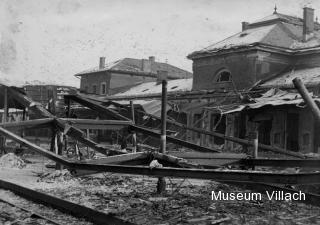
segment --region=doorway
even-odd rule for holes
[[[286,149],[294,151],[298,151],[299,149],[299,126],[299,114],[295,113],[289,113],[287,114],[286,127],[286,134],[287,132],[286,139]]]

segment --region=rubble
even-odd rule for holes
[[[13,153],[9,153],[2,156],[1,155],[0,162],[0,167],[9,168],[17,168],[21,169],[25,167],[26,167],[26,165],[25,161],[21,159],[21,158],[17,156]]]
[[[65,169],[63,170],[55,170],[52,172],[50,172],[39,174],[39,178],[38,181],[41,182],[45,182],[49,183],[58,182],[68,181],[72,179],[73,179],[73,177],[69,170]]]

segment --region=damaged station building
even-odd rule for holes
[[[295,89],[292,80],[298,76],[305,84],[316,101],[319,93],[320,69],[320,24],[314,19],[314,9],[305,7],[303,11],[303,18],[295,17],[278,13],[277,9],[270,15],[251,23],[242,22],[242,31],[217,43],[211,45],[201,50],[189,54],[187,58],[193,61],[193,79],[191,73],[165,63],[156,63],[154,57],[140,60],[127,58],[108,64],[101,57],[99,67],[94,69],[76,74],[81,80],[81,86],[82,96],[93,100],[97,100],[110,107],[121,112],[123,106],[130,106],[130,101],[154,119],[160,116],[161,100],[161,79],[168,79],[168,117],[189,127],[198,128],[211,132],[217,132],[231,137],[248,138],[252,132],[258,133],[260,143],[279,147],[288,150],[309,153],[317,153],[320,145],[319,141],[314,135],[320,128],[316,126],[311,112],[307,110],[302,98]],[[182,129],[174,126],[167,128],[176,132],[172,132],[175,136],[202,146],[235,151],[240,148],[238,144],[221,138]],[[145,123],[145,116],[136,119],[136,123]]]

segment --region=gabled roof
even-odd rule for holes
[[[187,56],[190,59],[211,55],[228,50],[247,48],[258,46],[262,46],[267,48],[274,47],[279,49],[292,51],[299,50],[306,48],[320,47],[320,24],[315,21],[314,36],[307,41],[303,43],[303,22],[301,18],[277,13],[273,14],[247,25],[247,29],[221,41],[213,44],[199,51],[196,51]]]
[[[293,79],[297,77],[301,79],[304,84],[308,87],[308,86],[319,85],[320,83],[320,67],[316,67],[312,68],[308,68],[294,69],[291,70],[278,75],[278,76],[266,81],[259,85],[260,88],[268,88],[272,87],[285,88],[293,88],[294,86],[292,82]]]
[[[74,75],[79,76],[105,71],[110,71],[115,73],[118,71],[119,73],[131,75],[131,74],[145,76],[151,76],[156,77],[158,71],[168,71],[168,76],[171,78],[188,78],[192,77],[192,73],[174,66],[167,63],[163,63],[154,61],[155,62],[150,62],[150,69],[146,70],[143,69],[143,60],[148,61],[148,59],[123,58],[123,59],[118,60],[110,63],[106,63],[104,68],[100,69],[98,66],[81,72]]]

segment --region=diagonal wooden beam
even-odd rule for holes
[[[76,102],[91,109],[96,111],[103,115],[103,114],[111,116],[114,119],[126,121],[130,121],[130,119],[121,115],[117,112],[102,105],[97,102],[94,101],[83,97],[79,95],[66,95],[65,98]]]
[[[53,120],[55,119],[49,118],[42,118],[44,119],[26,120],[27,121],[11,122],[1,123],[0,126],[11,130],[19,130],[33,128],[42,128],[49,127],[53,125]]]

